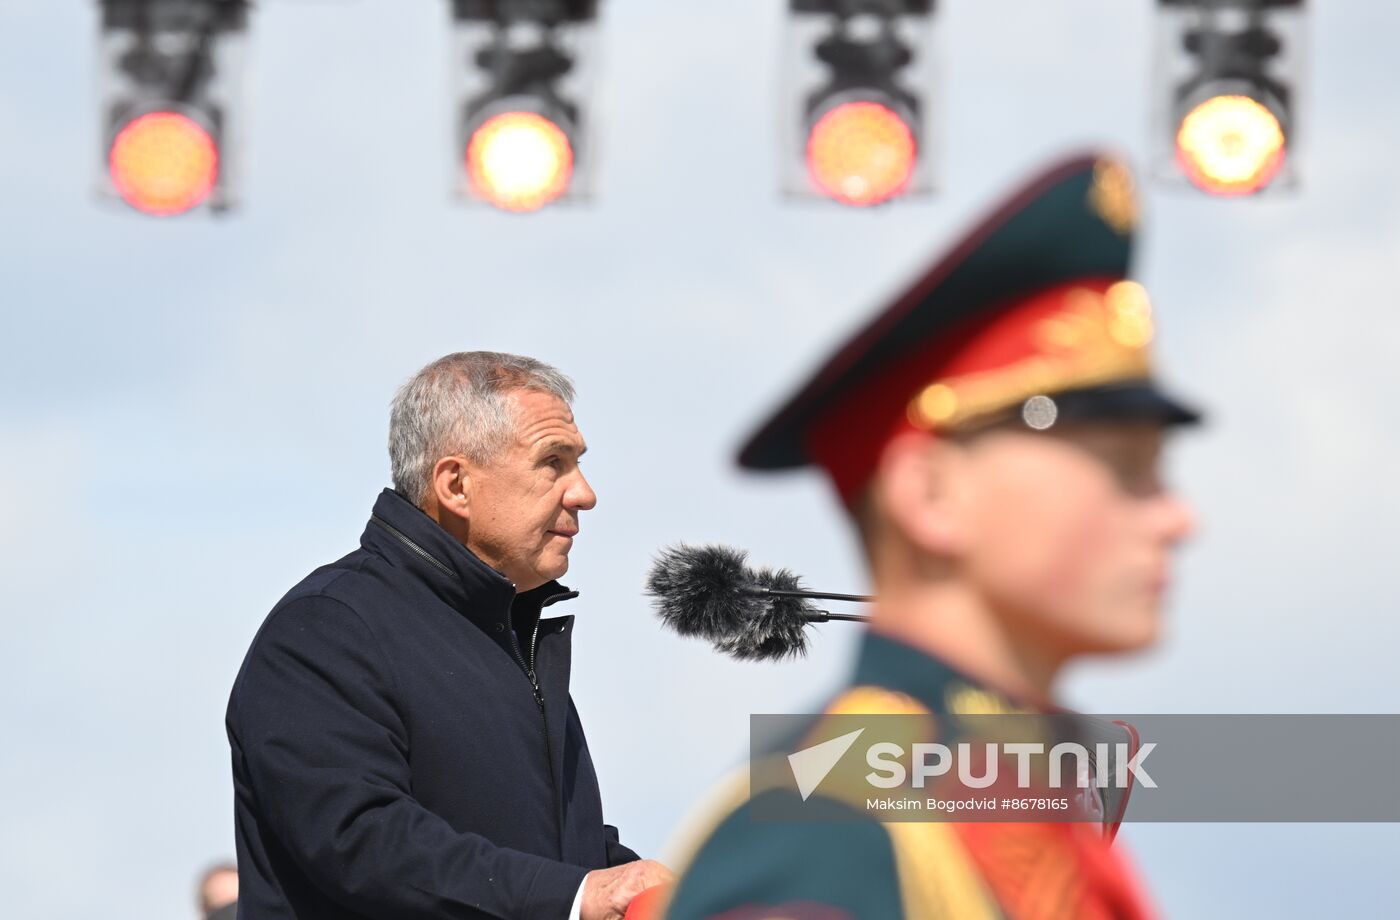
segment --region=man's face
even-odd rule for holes
[[[593,508],[597,498],[580,469],[579,460],[587,448],[568,406],[554,395],[531,390],[516,390],[509,396],[515,411],[517,423],[516,440],[488,465],[467,464],[470,486],[467,546],[476,555],[511,580],[521,592],[562,576],[568,570],[568,554],[579,528],[580,512]]]
[[[1149,645],[1158,635],[1161,609],[1168,582],[1171,550],[1192,530],[1190,510],[1166,490],[1159,475],[1164,432],[1156,424],[1066,424],[1056,432],[990,431],[972,438],[961,474],[966,476],[967,542],[963,568],[984,596],[1018,629],[1062,654],[1129,650]]]

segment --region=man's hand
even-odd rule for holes
[[[590,871],[585,879],[579,920],[621,920],[631,900],[644,889],[674,881],[674,875],[671,870],[659,862],[647,859],[634,861],[610,868]]]

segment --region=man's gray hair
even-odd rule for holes
[[[517,422],[508,397],[514,390],[533,390],[551,394],[571,406],[575,395],[571,380],[555,368],[533,358],[504,353],[476,351],[450,354],[430,363],[400,388],[392,403],[388,443],[394,488],[399,494],[421,506],[429,493],[434,467],[440,458],[458,453],[479,464],[494,460],[517,435]]]

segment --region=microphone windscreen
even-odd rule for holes
[[[665,625],[681,635],[702,637],[719,645],[733,640],[765,607],[764,601],[745,594],[742,590],[749,582],[750,573],[745,563],[745,552],[718,545],[694,546],[680,544],[660,552],[648,578],[646,591],[653,597],[655,609]]]
[[[807,631],[811,616],[817,612],[807,599],[793,597],[770,597],[754,615],[728,651],[732,656],[742,660],[780,660],[805,656],[808,644]],[[802,591],[802,586],[797,576],[788,570],[762,568],[750,571],[751,582],[759,587],[787,591]]]

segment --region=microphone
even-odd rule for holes
[[[806,625],[834,620],[863,621],[869,618],[863,615],[830,613],[808,603],[812,599],[871,601],[869,596],[837,594],[804,590],[797,576],[786,569],[752,568],[746,565],[747,553],[720,545],[692,546],[681,544],[661,551],[647,580],[647,593],[653,597],[655,609],[666,626],[681,635],[708,639],[717,650],[740,660],[779,660],[804,656],[807,649]]]

